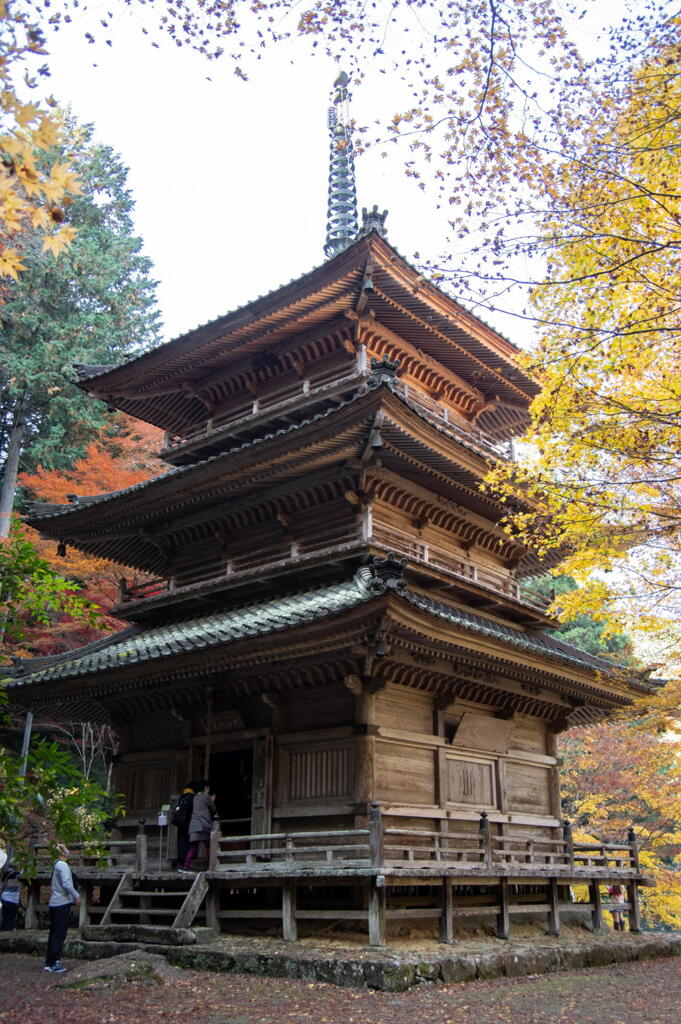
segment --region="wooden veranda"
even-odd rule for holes
[[[283,939],[295,942],[300,922],[346,923],[368,931],[370,946],[386,946],[389,922],[430,922],[437,924],[441,941],[453,942],[455,922],[465,919],[494,918],[498,937],[509,938],[511,919],[523,914],[545,919],[549,935],[560,935],[561,914],[578,910],[589,915],[594,931],[603,928],[603,912],[613,905],[603,898],[600,887],[616,883],[626,886],[628,901],[617,906],[629,911],[630,931],[640,930],[639,886],[648,884],[640,869],[637,841],[632,828],[622,843],[574,842],[570,822],[564,821],[560,835],[530,839],[492,834],[486,812],[482,811],[477,831],[438,831],[387,826],[375,802],[366,828],[224,836],[218,827],[211,834],[208,863],[197,874],[178,875],[154,841],[153,833],[141,821],[135,839],[109,840],[95,849],[75,848],[74,861],[82,887],[80,925],[161,925],[177,929],[203,925],[216,935],[232,926],[280,923]],[[37,926],[41,890],[48,878],[42,870],[30,889],[25,926]],[[574,886],[588,886],[588,902],[574,902],[571,891]],[[44,862],[48,847],[36,847]]]

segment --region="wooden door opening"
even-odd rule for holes
[[[228,835],[250,834],[251,828],[253,773],[253,747],[249,746],[244,748],[215,752],[210,755],[209,768],[209,778],[211,790],[215,795],[217,808],[223,834]]]

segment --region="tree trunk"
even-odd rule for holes
[[[26,424],[26,416],[28,405],[28,394],[25,389],[20,397],[16,408],[8,445],[3,478],[0,487],[0,537],[5,537],[9,534],[21,453]]]

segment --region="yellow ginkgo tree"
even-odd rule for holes
[[[543,385],[535,402],[525,461],[494,476],[494,484],[513,494],[520,490],[536,499],[536,511],[511,517],[511,528],[527,536],[539,534],[544,547],[561,547],[567,556],[560,567],[584,586],[560,599],[565,617],[581,611],[621,620],[676,644],[681,616],[681,140],[681,46],[664,46],[624,81],[617,102],[598,106],[577,154],[558,165],[551,179],[553,213],[543,221],[541,243],[549,261],[545,282],[533,294],[536,316],[544,325],[540,342],[526,360]]]
[[[67,196],[78,192],[78,182],[67,162],[58,161],[46,170],[40,167],[38,153],[53,149],[59,141],[60,119],[51,103],[44,105],[25,100],[24,93],[30,93],[43,69],[34,67],[45,53],[43,34],[32,18],[27,6],[0,0],[0,276],[16,279],[23,267],[20,236],[29,227],[41,231],[45,248],[57,256],[74,238],[74,227],[64,223],[62,203]]]

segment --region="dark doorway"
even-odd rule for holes
[[[228,835],[250,834],[252,796],[253,748],[249,747],[241,749],[216,752],[211,754],[209,766],[209,777],[211,792],[215,794],[217,808],[223,834]]]

